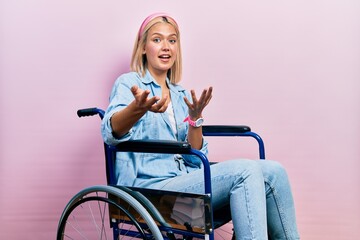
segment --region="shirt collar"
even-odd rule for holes
[[[148,69],[146,69],[145,76],[141,78],[141,81],[145,84],[149,84],[153,82],[154,84],[159,85],[156,81],[152,76],[150,72],[149,73]]]
[[[141,80],[144,84],[148,84],[153,83],[158,86],[160,86],[156,81],[151,74],[147,68],[146,71],[145,75]],[[169,79],[167,76],[166,80],[168,87],[169,85],[170,90],[172,90],[176,92],[180,92],[185,91],[185,89],[179,85],[175,84],[171,84]]]

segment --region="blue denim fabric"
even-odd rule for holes
[[[211,166],[212,199],[214,208],[219,208],[230,203],[232,219],[236,235],[236,239],[247,240],[253,239],[266,240],[269,234],[272,240],[288,239],[287,240],[299,239],[299,235],[297,230],[294,204],[290,187],[287,175],[284,169],[279,163],[268,160],[229,160]],[[203,171],[199,170],[188,174],[166,180],[149,186],[151,188],[184,192],[199,193],[204,193]]]
[[[133,95],[130,90],[132,86],[136,85],[145,90],[150,90],[149,97],[156,96],[162,97],[161,87],[156,82],[147,70],[145,77],[141,77],[138,73],[132,72],[123,75],[118,78],[115,83],[110,96],[110,103],[103,119],[101,129],[103,138],[106,143],[110,145],[115,145],[121,142],[129,140],[144,140],[148,139],[157,140],[167,140],[186,141],[187,137],[188,125],[182,121],[188,116],[188,108],[183,99],[186,95],[191,102],[191,96],[185,89],[178,85],[168,84],[175,116],[177,130],[177,134],[173,133],[168,115],[167,113],[155,113],[148,111],[133,127],[127,134],[119,138],[113,137],[110,121],[111,116],[116,112],[124,108],[134,100]],[[145,187],[148,185],[170,178],[188,173],[201,168],[202,163],[199,159],[193,156],[184,155],[184,156],[164,154],[142,153],[117,153],[115,174],[118,180],[118,185]],[[178,159],[184,159],[186,171],[179,169]],[[204,141],[201,151],[207,155],[207,142]]]
[[[272,240],[283,239],[299,239],[296,223],[294,205],[291,191],[285,170],[275,161],[233,160],[211,165],[212,188],[213,194],[212,198],[215,208],[223,206],[230,203],[232,217],[237,239],[251,239],[266,240],[270,234]],[[161,97],[161,88],[152,77],[149,72],[142,78],[139,74],[132,72],[121,76],[116,80],[110,96],[110,103],[103,120],[101,130],[104,141],[111,146],[123,141],[139,139],[152,139],[186,141],[188,129],[188,124],[183,122],[188,113],[188,109],[183,99],[186,95],[190,101],[192,96],[180,86],[168,83],[176,121],[177,134],[173,133],[169,119],[166,113],[157,113],[147,112],[133,127],[127,134],[117,139],[113,136],[110,121],[111,116],[116,112],[124,108],[135,99],[130,90],[133,85],[137,85],[142,89],[150,89],[150,97],[155,96]],[[134,153],[117,153],[116,160],[116,175],[119,185],[132,186],[198,193],[204,193],[203,173],[200,160],[195,157],[164,154]],[[204,139],[201,151],[207,155],[207,143]]]

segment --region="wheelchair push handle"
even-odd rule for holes
[[[104,110],[94,107],[95,108],[91,108],[79,109],[77,112],[78,117],[82,117],[93,116],[98,114],[101,119],[103,119],[105,112]]]

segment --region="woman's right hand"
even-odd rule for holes
[[[144,90],[135,85],[131,87],[131,91],[135,98],[135,102],[134,100],[136,107],[141,111],[145,111],[143,112],[149,111],[157,113],[162,113],[166,111],[167,107],[167,101],[168,95],[166,95],[161,99],[157,96],[152,97],[148,99],[148,94],[149,96],[150,92],[149,90]]]
[[[148,111],[159,113],[165,112],[167,107],[167,101],[168,96],[164,96],[161,100],[159,96],[148,98],[150,91],[148,90],[144,90],[135,85],[131,87],[131,91],[135,99],[134,101],[130,103],[127,107],[113,114],[111,118],[111,124],[113,131],[114,136],[120,137],[129,132],[129,131],[138,120]]]

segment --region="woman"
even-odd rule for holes
[[[212,86],[204,90],[199,97],[192,91],[188,92],[178,84],[181,77],[182,64],[179,28],[174,19],[166,14],[159,13],[151,15],[145,19],[140,28],[136,39],[131,63],[132,71],[119,77],[115,83],[110,96],[110,103],[102,123],[102,132],[104,140],[107,144],[115,145],[123,141],[138,139],[153,139],[187,141],[195,148],[207,155],[207,143],[203,138],[202,133],[203,111],[210,101],[212,94]],[[296,224],[293,200],[286,172],[278,163],[271,161],[239,160],[234,160],[211,165],[213,207],[218,208],[230,204],[235,233],[238,239],[267,239],[268,234],[274,239],[299,239]],[[202,193],[204,189],[203,177],[201,167],[202,163],[196,157],[164,154],[130,153],[117,153],[116,166],[116,175],[119,185],[142,187],[175,191]]]

